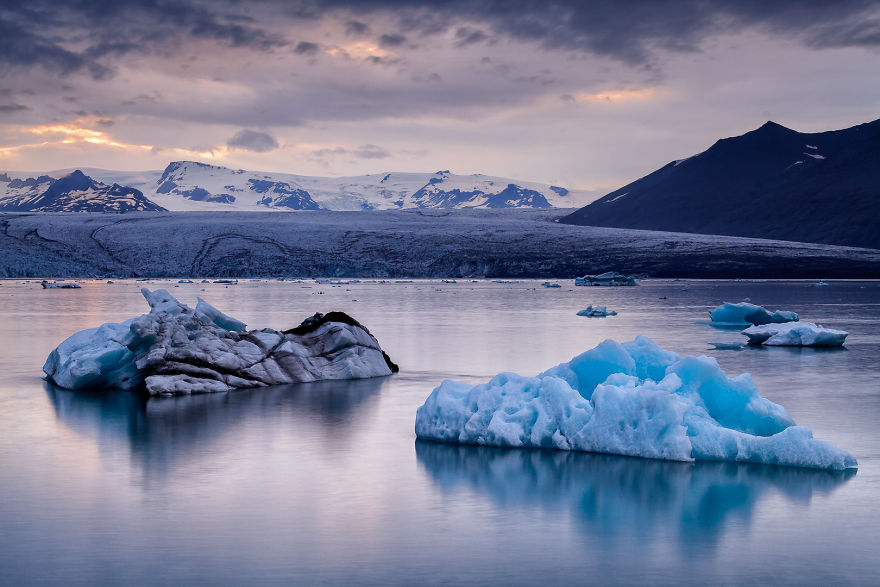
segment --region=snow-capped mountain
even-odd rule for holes
[[[688,158],[672,162],[652,173],[612,192],[559,221],[571,224],[739,236],[880,248],[880,120],[841,130],[816,133],[800,133],[770,121],[757,129],[740,136],[719,140],[708,150]]]
[[[71,173],[55,178],[45,175],[28,178],[12,178],[5,174],[0,174],[0,210],[22,212],[108,212],[161,211],[165,209],[148,200],[140,190],[115,184],[109,185],[97,182],[77,169]]]
[[[388,172],[349,177],[331,178],[247,171],[189,161],[171,162],[164,171],[124,172],[90,169],[83,170],[102,181],[115,182],[140,189],[151,200],[169,210],[355,210],[421,208],[533,208],[574,207],[582,203],[579,194],[572,194],[565,188],[483,175],[454,175],[447,170],[434,173],[410,173]]]

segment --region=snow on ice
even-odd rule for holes
[[[151,308],[150,313],[119,323],[111,323],[78,332],[61,343],[49,356],[43,369],[50,380],[64,389],[145,389],[151,394],[182,394],[226,391],[239,388],[330,379],[353,379],[389,375],[397,368],[387,357],[369,331],[352,318],[342,313],[316,314],[296,328],[283,332],[267,329],[245,332],[245,324],[221,312],[200,298],[195,310],[179,302],[165,290],[141,289]]]
[[[798,322],[798,316],[795,312],[785,311],[771,312],[761,306],[746,302],[734,303],[725,302],[710,312],[711,322],[726,324],[745,324],[760,325],[773,323]]]
[[[415,429],[418,438],[443,442],[508,447],[554,448],[683,461],[700,460],[743,461],[824,469],[844,469],[858,466],[855,457],[827,442],[813,439],[810,429],[796,425],[785,409],[761,396],[748,373],[729,379],[712,357],[681,356],[663,349],[641,335],[627,344],[608,340],[571,360],[534,377],[525,377],[512,373],[501,373],[482,385],[473,386],[449,380],[437,387],[417,411]]]
[[[797,346],[830,347],[842,346],[848,334],[844,331],[825,328],[814,323],[806,322],[795,322],[783,324],[771,324],[750,327],[741,332],[748,337],[748,344],[771,346]]]

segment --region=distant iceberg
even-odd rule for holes
[[[435,389],[416,413],[415,434],[422,439],[454,443],[509,447],[555,448],[681,461],[702,460],[742,461],[837,470],[858,466],[855,457],[827,442],[813,439],[810,429],[796,425],[784,408],[760,396],[748,373],[729,379],[712,357],[681,356],[661,348],[641,335],[631,342],[621,344],[609,339],[569,361],[531,378],[504,372],[482,385],[473,386],[448,380]]]
[[[796,322],[798,323],[772,324],[750,327],[741,332],[748,337],[748,344],[771,346],[794,346],[835,347],[842,346],[848,334],[844,331],[825,328],[820,325],[808,322]]]
[[[625,275],[614,271],[610,271],[601,274],[593,275],[585,275],[575,279],[575,286],[633,286],[637,285],[636,281],[634,277]]]
[[[606,306],[595,306],[589,305],[583,310],[577,312],[577,316],[594,317],[599,317],[616,316],[617,312],[613,310],[609,311]]]
[[[44,279],[41,283],[42,289],[79,289],[82,287],[76,283],[68,282],[49,282]]]
[[[49,356],[43,368],[50,381],[66,389],[145,389],[151,394],[183,394],[228,391],[232,389],[331,379],[354,379],[388,375],[397,369],[368,330],[348,315],[338,312],[314,315],[296,328],[282,332],[269,329],[246,332],[244,323],[223,313],[200,299],[194,310],[179,302],[165,290],[141,289],[151,308],[150,313],[119,323],[111,323],[78,332],[61,343]]]
[[[771,312],[761,306],[746,302],[734,303],[725,302],[710,312],[711,322],[727,324],[744,324],[761,325],[775,323],[797,322],[799,318],[796,313],[788,311],[781,311]]]

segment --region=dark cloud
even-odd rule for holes
[[[319,52],[320,48],[318,44],[313,42],[302,41],[297,44],[294,49],[294,53],[301,55],[315,55]]]
[[[278,148],[278,143],[276,139],[267,133],[247,129],[243,129],[237,133],[227,141],[227,147],[261,153],[271,151]]]
[[[406,40],[406,36],[401,34],[382,34],[379,40],[381,46],[386,47],[394,47],[402,45]]]
[[[112,61],[133,53],[146,54],[160,53],[193,39],[214,42],[220,45],[257,51],[268,51],[288,44],[287,40],[258,26],[241,23],[253,20],[244,15],[216,11],[226,2],[204,2],[196,0],[6,0],[0,13],[0,69],[38,67],[64,75],[84,71],[97,80],[109,79],[114,74]]]
[[[378,41],[385,46],[400,46],[407,36],[432,35],[454,29],[454,42],[464,47],[500,37],[539,44],[546,49],[583,52],[607,56],[631,64],[651,63],[658,49],[680,52],[697,51],[707,38],[721,33],[757,29],[773,35],[790,38],[814,49],[841,47],[880,47],[880,4],[875,0],[738,0],[629,0],[624,4],[599,0],[336,0],[88,0],[5,0],[0,15],[0,73],[7,68],[40,68],[65,75],[81,71],[100,81],[113,77],[115,61],[130,55],[171,55],[187,42],[207,42],[238,50],[269,52],[293,43],[275,30],[290,30],[284,24],[308,23],[321,18],[334,19],[347,36],[367,35],[377,21],[386,29],[389,22],[398,29],[382,35]],[[316,51],[314,44],[298,43],[295,50],[300,53]]]
[[[14,103],[9,104],[0,104],[0,114],[9,114],[17,112],[26,111],[31,109],[25,105]]]
[[[371,31],[370,27],[366,24],[362,22],[354,20],[350,20],[345,23],[345,32],[346,36],[367,36]]]
[[[455,34],[457,46],[466,46],[482,42],[488,39],[489,37],[485,32],[479,29],[474,29],[467,27],[461,27],[457,29]]]

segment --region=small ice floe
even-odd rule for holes
[[[110,323],[76,333],[61,343],[49,356],[43,368],[49,380],[61,387],[69,389],[144,389],[151,394],[183,394],[228,391],[232,389],[331,379],[355,379],[389,375],[397,369],[367,329],[348,315],[340,312],[314,315],[295,328],[283,331],[269,329],[246,331],[244,323],[223,313],[200,299],[194,310],[183,304],[164,290],[141,289],[151,308],[150,313],[119,323]]]
[[[560,288],[561,286],[560,284],[556,283],[552,283],[548,281],[542,282],[542,286],[546,288]]]
[[[731,341],[711,342],[711,340],[708,344],[712,345],[715,350],[742,350],[746,343],[739,341]]]
[[[781,311],[771,312],[763,307],[746,302],[732,303],[726,302],[709,312],[712,322],[723,324],[745,324],[760,325],[774,323],[796,322],[799,318],[796,313],[788,311]]]
[[[444,279],[443,278],[442,283],[451,284],[455,284],[458,282],[454,279]]]
[[[342,285],[355,284],[360,283],[360,280],[355,279],[353,280],[344,280],[324,278],[316,278],[315,281],[316,283],[324,285]]]
[[[575,279],[575,286],[635,286],[637,283],[634,277],[625,275],[614,271],[611,271],[600,274],[594,275],[585,275]]]
[[[712,357],[679,356],[640,336],[628,344],[607,340],[590,350],[532,378],[504,372],[477,386],[446,380],[436,387],[416,413],[415,432],[419,439],[461,444],[584,451],[680,461],[741,461],[836,470],[858,467],[853,455],[824,441],[814,439],[809,428],[798,426],[784,408],[761,396],[748,373],[730,379]]]
[[[806,322],[795,322],[797,323],[773,324],[768,324],[760,326],[754,326],[743,330],[742,334],[748,337],[748,344],[771,346],[799,346],[822,347],[835,347],[842,346],[848,334],[844,331],[825,328],[814,323]]]
[[[43,289],[78,289],[82,287],[78,284],[69,282],[51,282],[44,280],[40,282]]]
[[[187,279],[182,279],[177,281],[180,284],[190,284],[194,283],[193,280]]]
[[[824,281],[820,281],[813,284],[814,287],[826,287],[830,284]]]
[[[520,282],[516,280],[506,280],[496,279],[498,280],[493,280],[493,283],[500,284],[517,284]]]
[[[599,317],[616,316],[617,312],[613,310],[609,311],[606,306],[593,306],[591,305],[582,310],[576,313],[578,316],[595,317]]]

